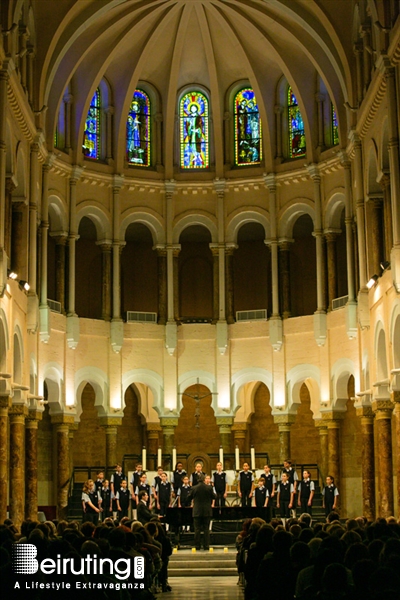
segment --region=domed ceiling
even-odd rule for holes
[[[51,143],[61,102],[68,84],[73,95],[74,107],[75,139],[82,139],[83,127],[90,101],[101,80],[105,78],[110,86],[114,111],[115,140],[124,139],[127,114],[134,90],[139,82],[148,82],[156,92],[157,111],[162,115],[166,176],[173,174],[173,141],[176,130],[177,98],[180,91],[193,84],[200,86],[209,92],[215,142],[215,165],[222,164],[224,114],[228,109],[232,87],[239,82],[249,82],[255,91],[263,124],[266,165],[272,161],[272,143],[269,133],[274,122],[280,80],[284,77],[292,85],[303,114],[306,134],[310,135],[316,118],[315,99],[316,82],[319,77],[336,108],[344,140],[346,129],[344,102],[353,103],[349,61],[353,59],[350,24],[352,20],[352,2],[345,0],[298,1],[287,0],[87,0],[83,2],[73,0],[35,2],[36,29],[41,32],[37,44],[37,63],[40,68],[40,84],[38,106],[47,106],[46,123],[47,141]],[[116,164],[122,167],[124,158],[123,144],[114,144]]]

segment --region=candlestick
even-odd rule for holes
[[[157,453],[157,467],[160,466],[162,466],[162,449],[163,448],[159,447]]]
[[[143,445],[142,452],[142,470],[145,471],[146,471],[146,457],[147,459],[146,453],[146,449]]]
[[[254,446],[251,446],[251,470],[255,471],[255,451]]]
[[[220,446],[219,451],[219,462],[221,462],[222,463],[222,467],[223,467],[223,459],[224,461],[223,454],[223,448],[224,447]]]
[[[236,446],[235,451],[235,462],[236,470],[240,470],[240,461],[239,448],[240,447]]]
[[[174,471],[177,460],[177,455],[176,448],[174,445],[172,452],[172,471],[173,469]]]

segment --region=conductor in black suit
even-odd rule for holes
[[[203,474],[199,476],[198,484],[192,488],[192,489],[188,497],[193,499],[193,505],[192,514],[194,522],[194,541],[196,549],[199,550],[201,546],[200,541],[201,531],[203,531],[204,537],[204,549],[208,551],[210,536],[209,527],[212,515],[212,502],[216,497],[213,491],[213,487],[204,483],[205,476]]]
[[[151,520],[155,515],[149,509],[147,505],[148,499],[148,493],[144,490],[139,491],[139,502],[137,508],[137,518],[143,525]]]

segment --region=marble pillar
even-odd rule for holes
[[[397,486],[397,514],[399,518],[400,512],[400,391],[393,391],[392,396],[393,401],[395,406],[394,414],[395,422],[395,428],[396,442],[395,449],[397,456],[397,470],[396,474]]]
[[[179,290],[179,253],[181,248],[179,244],[179,247],[175,246],[173,249],[173,295],[174,315],[175,322],[179,322],[180,318],[180,313]]]
[[[10,435],[10,459],[9,463],[10,475],[10,499],[9,503],[10,509],[10,517],[18,528],[24,519],[24,475],[25,425],[25,418],[27,414],[27,409],[25,405],[12,405],[9,411]]]
[[[69,427],[74,424],[74,416],[60,414],[52,416],[52,422],[54,426],[56,434],[57,460],[57,518],[60,520],[66,519],[68,512],[68,501],[70,481],[70,476],[69,435]]]
[[[157,247],[157,260],[158,282],[158,324],[165,325],[167,321],[167,251],[165,247]]]
[[[111,260],[112,244],[103,243],[99,245],[101,245],[102,255],[102,319],[105,321],[111,321],[111,285],[112,281],[111,276]]]
[[[147,465],[148,469],[157,470],[157,453],[159,445],[159,433],[162,431],[160,426],[156,423],[146,423],[147,433],[147,457],[148,455]],[[151,465],[150,461],[150,457],[152,457],[153,463]]]
[[[219,257],[219,246],[215,247],[211,247],[211,251],[213,256],[213,323],[217,322],[219,318]]]
[[[291,307],[290,284],[290,246],[291,242],[285,241],[281,241],[279,244],[279,267],[281,290],[281,301],[282,317],[285,319],[291,317]]]
[[[37,520],[38,504],[38,423],[42,416],[42,411],[30,410],[27,418],[25,422],[25,519]]]
[[[283,415],[274,415],[274,423],[278,425],[279,431],[279,449],[280,463],[282,464],[284,460],[291,460],[291,452],[290,429],[291,425],[295,422],[295,415],[289,414],[285,414]]]
[[[226,319],[228,324],[232,324],[235,322],[234,307],[234,292],[233,269],[233,253],[236,246],[227,246],[225,252],[226,255],[225,260],[226,263],[225,268],[225,275],[226,281],[225,285],[226,291]]]
[[[371,407],[361,407],[357,409],[357,414],[361,419],[362,447],[362,456],[361,460],[362,476],[362,488],[363,510],[363,514],[370,522],[376,519],[375,494],[375,478],[376,474],[374,462],[374,416]]]
[[[340,420],[334,418],[327,420],[328,438],[328,471],[327,475],[334,477],[335,483],[339,489],[340,483],[340,435]]]
[[[377,451],[378,457],[377,466],[379,497],[378,516],[386,518],[394,514],[393,474],[392,451],[391,418],[393,410],[393,403],[389,400],[374,400],[372,404],[375,415],[375,422],[377,441]]]
[[[229,417],[217,417],[216,421],[219,428],[220,440],[220,445],[222,448],[224,453],[230,453],[231,449],[232,429],[233,419]]]
[[[105,466],[106,472],[110,476],[114,469],[117,462],[122,460],[122,456],[118,456],[117,447],[117,441],[118,427],[122,425],[122,418],[118,417],[101,417],[100,421],[101,425],[105,430],[106,440],[106,447]]]
[[[319,432],[320,450],[320,455],[319,468],[320,476],[323,482],[325,482],[325,479],[328,474],[328,431],[326,423],[321,420],[314,422]]]
[[[336,258],[336,243],[337,233],[335,232],[329,231],[325,234],[327,253],[327,261],[328,283],[328,311],[332,309],[332,300],[338,297],[337,290],[337,281]]]
[[[172,451],[175,445],[175,439],[174,437],[175,433],[175,429],[178,424],[178,418],[161,418],[161,424],[163,436],[163,455],[169,455],[168,464],[164,465],[166,469],[171,468],[169,469],[173,470],[172,461]]]
[[[0,523],[2,523],[7,516],[7,505],[8,471],[7,451],[8,443],[8,423],[9,419],[8,415],[11,404],[11,401],[9,397],[0,397]]]
[[[65,315],[65,284],[66,262],[66,250],[67,236],[66,235],[62,236],[55,236],[56,246],[55,250],[56,260],[56,271],[55,275],[56,285],[56,296],[55,300],[60,303],[61,307],[61,313]]]
[[[231,429],[234,435],[234,440],[233,444],[235,448],[238,447],[240,455],[244,453],[246,449],[246,443],[247,423],[234,423]],[[243,458],[244,457],[240,456],[240,465],[244,464],[243,463]]]

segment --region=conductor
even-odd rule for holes
[[[188,497],[193,499],[193,505],[192,514],[194,522],[194,541],[196,549],[200,550],[201,546],[200,542],[201,532],[203,530],[203,538],[204,550],[208,550],[210,543],[210,535],[209,528],[212,515],[212,502],[216,497],[213,491],[213,487],[204,483],[205,478],[203,474],[199,475],[198,484],[192,488],[192,489]]]

